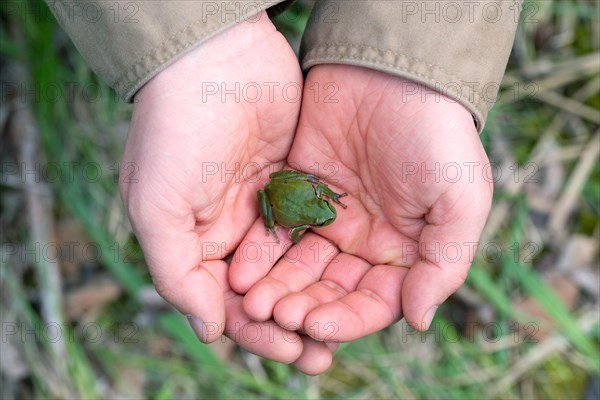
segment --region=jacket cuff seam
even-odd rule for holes
[[[372,66],[386,67],[385,72],[404,77],[429,86],[433,89],[457,101],[468,109],[476,119],[478,131],[482,130],[487,114],[487,107],[481,99],[481,95],[474,90],[468,90],[469,86],[463,80],[447,71],[441,66],[425,62],[423,60],[389,50],[384,50],[369,46],[363,46],[347,43],[325,43],[306,52],[303,58],[303,69],[307,70],[314,65],[331,62],[345,64],[354,64],[367,67]],[[466,87],[473,101],[463,94],[455,94],[440,90],[438,85],[442,86],[453,81],[458,82],[461,86],[461,91]],[[418,66],[424,66],[432,73],[436,75],[443,75],[439,79],[435,77],[418,71]],[[395,60],[382,61],[385,56],[393,56]],[[371,56],[365,56],[364,51],[370,51],[376,53]],[[353,49],[357,50],[357,54],[347,54]],[[401,59],[408,61],[402,63]],[[346,48],[343,52],[341,48]]]
[[[132,98],[139,89],[157,73],[184,55],[188,51],[213,36],[235,25],[264,11],[264,8],[259,8],[255,14],[245,14],[243,19],[235,18],[227,23],[223,24],[219,21],[211,23],[203,20],[200,18],[192,22],[165,40],[148,51],[140,57],[115,81],[114,86],[115,89],[125,101],[132,102]],[[265,6],[270,5],[266,2]]]
[[[221,26],[212,26],[201,33],[194,32],[194,27],[202,23],[202,19],[198,19],[147,52],[131,65],[125,73],[116,81],[115,86],[116,90],[121,93],[126,102],[130,102],[135,93],[153,76],[169,64],[174,62],[188,50],[194,45],[198,45],[206,39],[235,24],[237,22]],[[169,48],[169,45],[177,41],[177,39],[189,34],[193,36],[189,39],[184,41],[180,44]],[[151,64],[145,67],[144,64]]]

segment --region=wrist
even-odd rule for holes
[[[256,47],[267,40],[268,36],[277,33],[275,28],[265,12],[262,13],[250,22],[243,21],[229,28],[187,52],[166,68],[157,74],[140,89],[135,96],[135,104],[147,99],[173,95],[180,96],[185,93],[202,87],[202,83],[212,78],[223,78],[224,70],[241,59],[252,57],[252,53]]]

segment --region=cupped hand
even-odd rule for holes
[[[303,347],[303,339],[293,332],[285,331],[272,322],[254,323],[242,309],[242,298],[230,288],[227,276],[227,265],[223,259],[235,249],[257,217],[256,194],[259,184],[255,177],[261,170],[286,159],[292,142],[299,114],[302,76],[294,53],[263,12],[259,21],[241,23],[210,39],[158,74],[140,90],[135,99],[134,111],[122,163],[121,193],[135,232],[144,252],[157,292],[189,318],[192,326],[201,340],[211,343],[224,332],[252,352],[281,362],[304,361],[303,356],[318,359],[322,351],[327,359],[331,355],[323,344],[313,343]]]
[[[338,193],[347,192],[349,197],[342,198],[348,209],[337,208],[337,219],[332,225],[307,232],[299,242],[291,247],[284,229],[278,228],[279,244],[274,246],[266,235],[261,221],[257,221],[242,243],[253,242],[264,249],[262,258],[235,257],[229,273],[232,288],[245,293],[244,308],[253,319],[265,321],[273,317],[283,328],[294,329],[322,341],[350,341],[377,331],[404,317],[410,325],[419,330],[427,329],[438,306],[464,282],[491,205],[492,189],[488,161],[470,114],[463,106],[444,96],[410,81],[364,68],[341,65],[321,65],[311,69],[306,80],[300,121],[288,161],[294,169],[319,175]]]

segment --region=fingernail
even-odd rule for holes
[[[339,348],[340,344],[339,342],[324,342],[326,346],[332,353],[336,351]]]
[[[434,317],[437,309],[439,307],[436,305],[430,308],[425,315],[423,319],[422,324],[424,325],[424,329],[422,330],[428,330]]]
[[[186,315],[186,316],[193,330],[201,342],[206,342],[207,338],[206,337],[206,327],[202,320],[190,314]]]

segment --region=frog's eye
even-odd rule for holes
[[[284,180],[284,184],[287,184],[289,182],[285,181]]]

